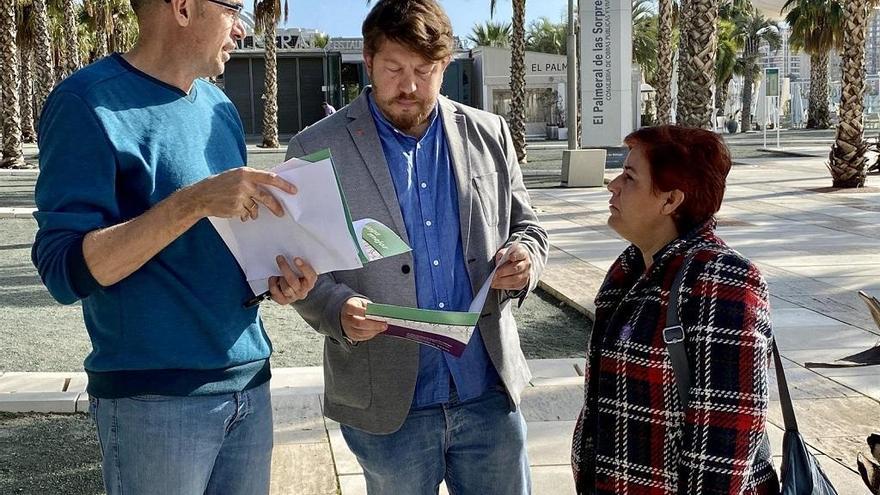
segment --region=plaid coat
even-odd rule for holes
[[[671,243],[655,256],[653,266],[645,273],[644,262],[638,249],[631,245],[613,264],[596,298],[596,319],[590,339],[587,363],[585,403],[574,434],[572,460],[578,494],[779,494],[778,483],[772,465],[765,430],[767,408],[771,329],[767,286],[757,268],[715,236],[713,220]],[[662,333],[670,290],[678,271],[688,254],[694,255],[686,270],[680,295],[679,311],[692,378],[691,400],[683,407]]]

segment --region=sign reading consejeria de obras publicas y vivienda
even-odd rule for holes
[[[582,97],[582,147],[612,147],[621,146],[624,137],[632,131],[632,37],[631,0],[580,0],[581,50],[581,65],[580,70]]]

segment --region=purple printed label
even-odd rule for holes
[[[389,324],[387,330],[383,333],[386,335],[406,339],[444,351],[456,357],[461,357],[467,345],[457,340],[439,335]]]

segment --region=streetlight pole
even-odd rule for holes
[[[578,110],[577,105],[578,98],[577,89],[578,86],[577,81],[578,74],[577,61],[577,54],[575,26],[575,0],[569,0],[568,4],[568,28],[567,53],[567,116],[568,138],[568,148],[571,150],[579,150],[577,122],[577,114]]]

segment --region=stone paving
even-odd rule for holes
[[[719,215],[719,232],[732,246],[757,263],[768,280],[772,296],[773,322],[803,434],[841,495],[868,493],[855,471],[855,458],[869,432],[880,431],[880,367],[845,369],[806,369],[805,361],[828,361],[870,347],[880,341],[880,333],[856,294],[858,288],[880,295],[880,254],[876,253],[880,230],[880,188],[843,192],[829,190],[830,180],[822,158],[742,159],[731,173],[726,201]],[[275,453],[273,463],[273,494],[364,494],[362,471],[342,440],[337,424],[321,415],[323,383],[321,368],[275,369],[272,384],[275,413]],[[532,190],[532,199],[552,239],[551,260],[540,284],[548,291],[587,314],[593,313],[592,300],[609,266],[626,245],[606,227],[608,194],[604,189],[559,189]],[[529,426],[529,449],[535,494],[573,493],[568,458],[570,435],[582,401],[583,359],[530,361],[535,378],[524,395],[523,410]],[[9,372],[0,374],[0,410],[73,412],[86,410],[85,376],[73,373],[24,374]],[[778,403],[774,400],[770,414],[772,450],[781,453],[782,421]]]

